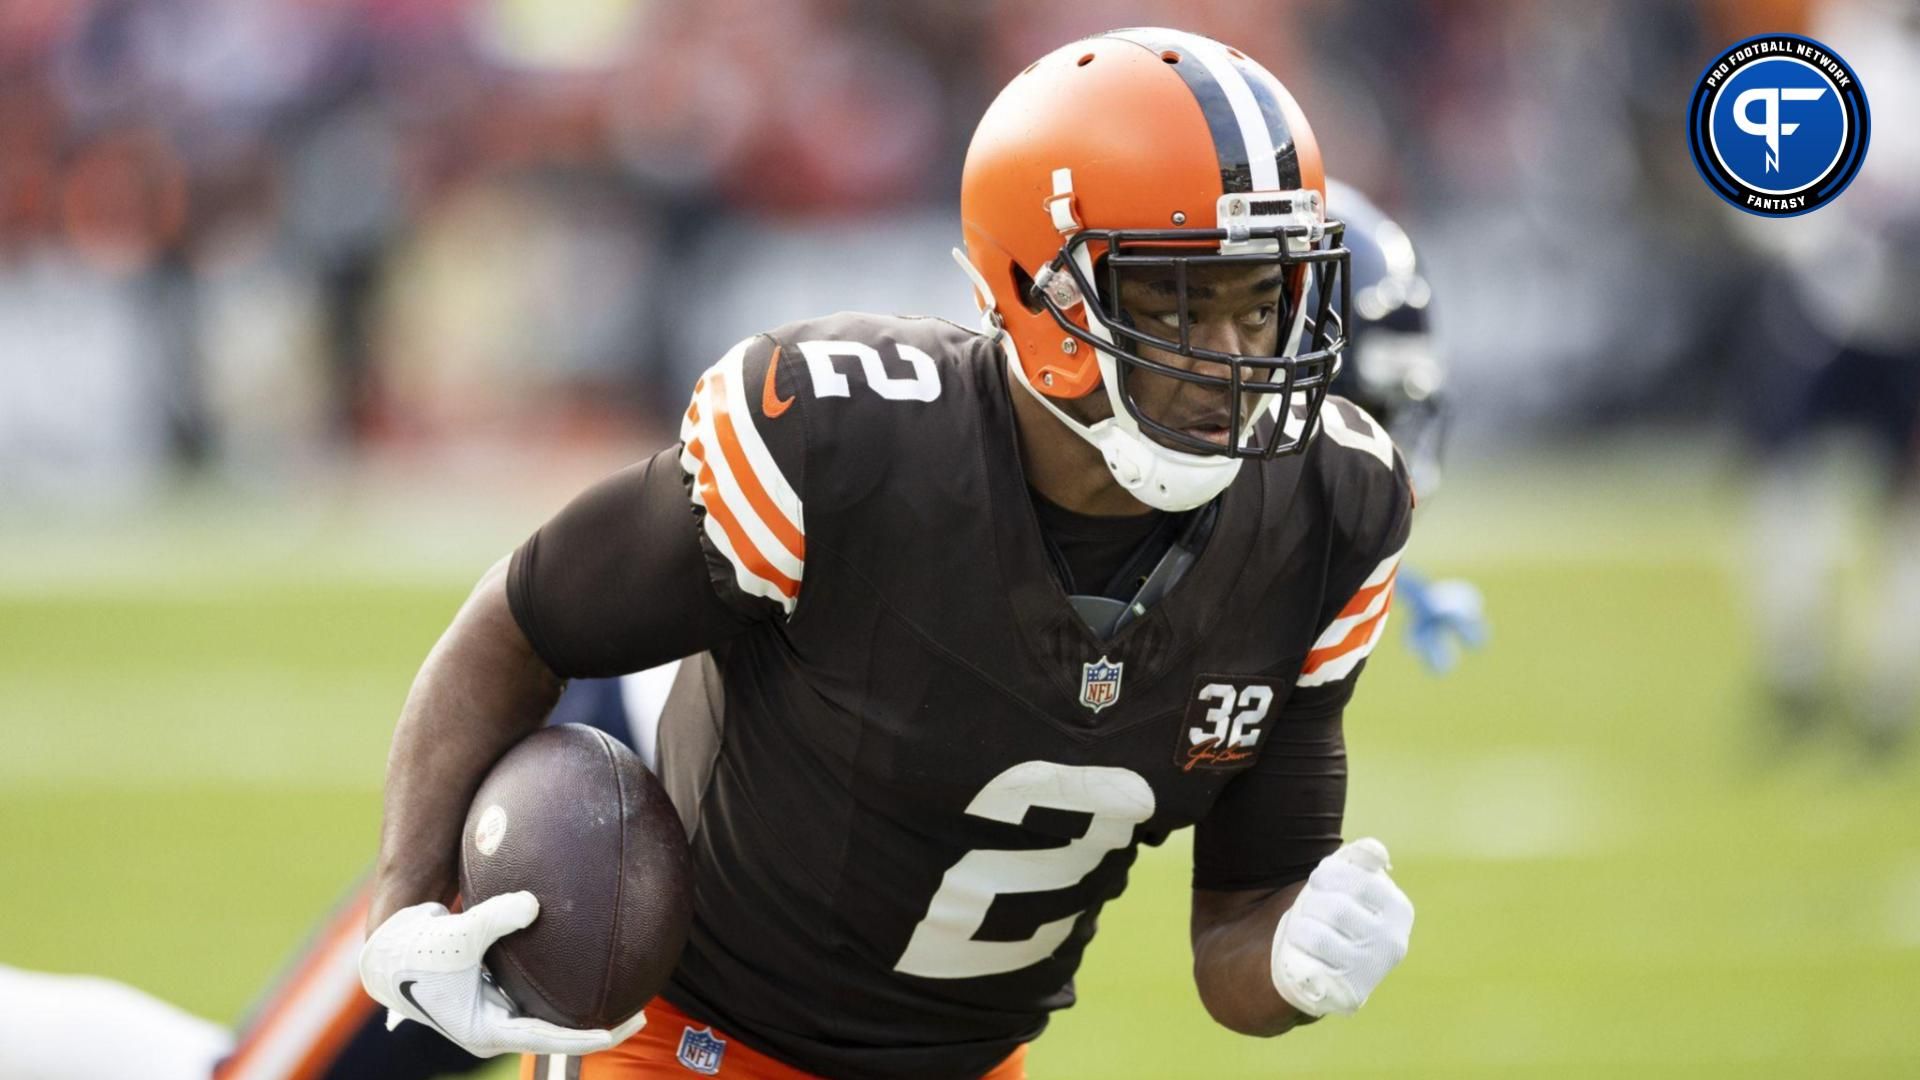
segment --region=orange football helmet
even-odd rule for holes
[[[961,206],[968,269],[987,320],[1002,334],[1020,381],[1062,421],[1100,449],[1116,479],[1144,502],[1170,510],[1196,507],[1226,488],[1242,459],[1300,451],[1306,446],[1344,345],[1335,306],[1344,296],[1346,256],[1339,223],[1326,220],[1324,175],[1316,140],[1289,92],[1267,70],[1235,49],[1199,35],[1161,28],[1134,28],[1091,36],[1050,53],[1016,76],[986,111],[970,144],[963,172]],[[1189,266],[1271,264],[1283,269],[1280,356],[1246,356],[1198,348],[1191,344],[1185,294]],[[1230,398],[1230,437],[1224,447],[1160,423],[1134,406],[1125,376],[1137,369],[1212,387]],[[1129,266],[1171,269],[1180,295],[1178,336],[1159,336],[1133,323],[1118,306],[1118,274]],[[1114,416],[1087,426],[1066,415],[1052,399],[1082,397],[1104,385]],[[1179,368],[1141,355],[1144,346],[1190,359]]]

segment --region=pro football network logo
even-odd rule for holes
[[[727,1043],[713,1034],[711,1027],[696,1029],[689,1025],[684,1028],[677,1052],[677,1061],[688,1069],[704,1075],[716,1075],[720,1070]]]
[[[1083,664],[1080,703],[1096,713],[1117,702],[1120,693],[1123,663],[1111,662],[1104,654],[1099,660]]]
[[[1761,216],[1789,217],[1811,212],[1836,198],[1857,175],[1869,147],[1870,119],[1866,95],[1853,70],[1834,51],[1809,37],[1785,33],[1756,36],[1735,44],[1707,64],[1689,106],[1690,149],[1695,166],[1714,193],[1741,210]]]

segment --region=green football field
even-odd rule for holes
[[[1597,1077],[1920,1076],[1920,769],[1913,760],[1871,762],[1834,739],[1772,751],[1756,734],[1739,499],[1728,475],[1640,452],[1501,469],[1456,467],[1451,488],[1422,514],[1409,562],[1431,573],[1468,575],[1485,589],[1496,638],[1449,679],[1427,677],[1396,642],[1378,652],[1349,720],[1353,778],[1348,834],[1383,837],[1419,913],[1409,958],[1361,1014],[1265,1042],[1212,1027],[1187,977],[1185,838],[1142,855],[1127,895],[1108,909],[1080,980],[1081,1005],[1059,1016],[1031,1056],[1035,1078],[1220,1076]],[[386,737],[413,670],[479,571],[536,523],[544,507],[328,496],[293,509],[192,494],[134,519],[4,527],[0,545],[0,964],[113,975],[215,1019],[234,1020],[372,852]]]

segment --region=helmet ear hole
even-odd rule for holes
[[[1038,315],[1042,313],[1043,307],[1039,301],[1032,277],[1025,272],[1017,263],[1010,263],[1009,267],[1016,291],[1021,303],[1029,314]]]

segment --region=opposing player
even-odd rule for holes
[[[1339,845],[1345,775],[1340,716],[1383,625],[1411,513],[1410,481],[1386,433],[1356,408],[1326,400],[1342,343],[1330,303],[1347,258],[1326,218],[1320,157],[1304,117],[1270,73],[1225,45],[1171,30],[1114,31],[1055,51],[1015,78],[980,122],[962,178],[967,260],[990,322],[978,335],[938,320],[841,315],[787,326],[739,343],[699,381],[677,446],[590,489],[483,580],[420,672],[396,733],[363,978],[374,998],[476,1051],[585,1055],[582,1078],[664,1075],[688,1056],[718,1075],[1014,1076],[1050,1011],[1072,1003],[1071,979],[1102,904],[1119,894],[1138,844],[1196,825],[1192,932],[1196,983],[1212,1016],[1234,1030],[1265,1035],[1358,1007],[1404,954],[1413,916],[1377,840]],[[446,915],[465,804],[487,766],[542,719],[565,678],[615,674],[685,656],[660,729],[661,771],[688,824],[696,865],[696,924],[675,976],[639,1032],[572,1032],[514,1017],[482,977],[479,950],[508,927],[483,906]],[[1310,278],[1325,301],[1307,311]]]
[[[1329,212],[1344,224],[1343,242],[1350,253],[1351,309],[1339,311],[1349,339],[1334,390],[1382,422],[1407,457],[1417,500],[1429,503],[1439,486],[1445,421],[1444,396],[1446,370],[1433,337],[1431,322],[1432,290],[1415,248],[1405,230],[1359,190],[1334,178],[1327,183]],[[1458,579],[1431,581],[1403,565],[1396,578],[1396,599],[1407,619],[1406,642],[1430,673],[1445,674],[1456,665],[1463,650],[1482,647],[1489,636],[1481,593],[1472,583]]]

